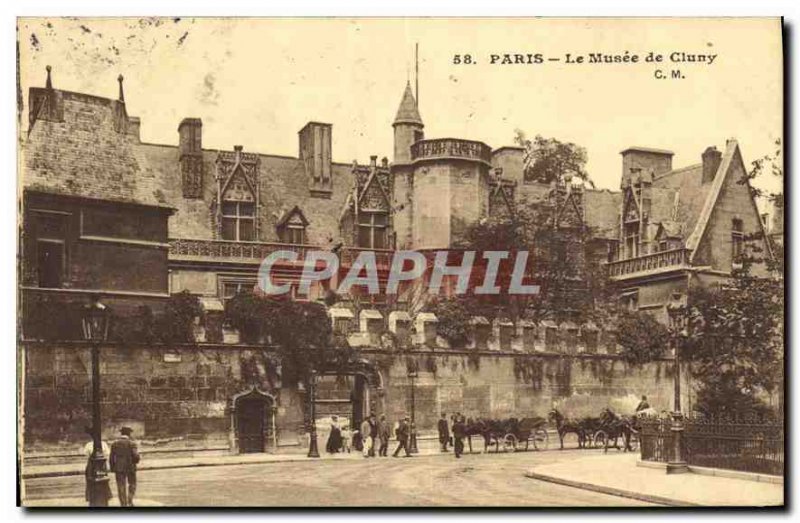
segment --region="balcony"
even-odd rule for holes
[[[411,157],[412,161],[443,159],[464,159],[482,162],[491,166],[491,158],[492,150],[488,145],[477,141],[447,138],[442,139],[422,140],[415,143],[411,146]]]
[[[611,278],[619,279],[670,271],[685,268],[689,266],[689,258],[690,250],[681,248],[639,256],[634,258],[615,261],[607,263],[608,273]]]
[[[270,242],[242,242],[222,240],[182,239],[170,239],[169,257],[171,261],[200,262],[220,262],[254,264],[260,264],[265,257],[274,252],[283,250],[297,253],[297,260],[300,265],[308,252],[318,250],[328,250],[314,245],[304,245]],[[389,268],[393,254],[393,250],[377,249],[367,249],[352,247],[342,247],[339,252],[340,264],[345,267],[350,266],[361,251],[370,251],[375,253],[378,268]]]

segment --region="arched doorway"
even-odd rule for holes
[[[275,446],[275,398],[253,386],[251,390],[234,396],[232,404],[233,449],[235,453],[256,453],[265,452],[268,446]]]

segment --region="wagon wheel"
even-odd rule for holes
[[[548,432],[544,429],[540,428],[535,430],[532,435],[533,437],[534,448],[537,450],[546,450],[548,446]]]
[[[504,436],[503,441],[503,448],[504,452],[511,451],[515,451],[517,447],[517,439],[515,435],[511,433],[509,433]]]
[[[605,448],[608,440],[608,434],[603,430],[598,430],[593,437],[593,443],[595,448]]]

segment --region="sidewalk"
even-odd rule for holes
[[[360,460],[364,459],[361,452],[354,451],[348,454],[328,454],[322,451],[319,458],[308,458],[304,452],[295,453],[273,454],[266,453],[213,456],[198,456],[182,458],[143,459],[137,467],[139,471],[193,467],[277,463],[299,462],[301,461]],[[85,470],[85,462],[79,463],[70,463],[39,465],[23,465],[22,472],[22,479],[29,479],[83,475]],[[438,452],[438,448],[421,448],[416,456],[451,455]],[[395,448],[390,445],[390,452]]]
[[[783,485],[779,484],[690,473],[673,475],[668,475],[661,469],[637,466],[638,453],[592,456],[540,466],[525,474],[530,478],[566,485],[593,491],[672,506],[783,506]]]

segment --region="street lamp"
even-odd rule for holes
[[[408,377],[410,380],[411,404],[411,417],[410,438],[409,453],[414,454],[418,453],[416,424],[415,421],[415,380],[418,375],[416,365],[416,361],[414,365],[410,366],[408,372]]]
[[[108,308],[100,302],[99,297],[93,297],[93,302],[85,307],[82,319],[83,335],[85,340],[91,343],[92,381],[92,427],[93,449],[89,464],[90,470],[86,478],[89,495],[89,506],[103,507],[108,506],[110,495],[109,479],[106,468],[106,458],[102,452],[101,423],[99,351],[100,344],[106,340],[108,329]]]
[[[310,402],[310,406],[309,410],[310,414],[310,438],[309,449],[307,457],[312,458],[320,458],[317,439],[315,403],[317,370],[312,369],[310,372],[309,392]]]
[[[681,410],[681,355],[683,344],[688,336],[687,327],[687,307],[685,297],[679,293],[673,293],[666,310],[669,316],[669,327],[670,341],[674,351],[674,370],[673,374],[674,384],[674,408],[670,430],[672,434],[673,450],[670,461],[667,463],[666,474],[675,474],[688,472],[688,466],[684,457],[684,422]]]

